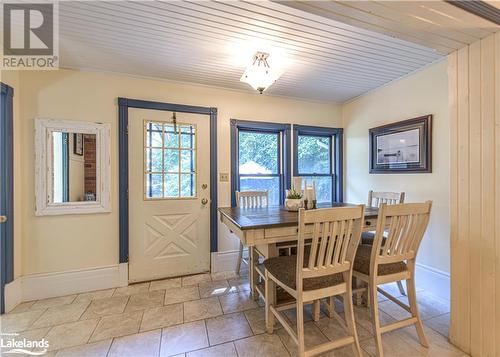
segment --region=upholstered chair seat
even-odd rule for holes
[[[373,245],[373,243],[375,236],[374,232],[362,232],[361,237],[361,243],[364,245]]]
[[[372,245],[367,245],[361,244],[358,248],[356,254],[354,262],[354,270],[363,274],[368,275],[370,274],[370,265]],[[378,269],[377,275],[388,275],[402,272],[408,269],[404,262],[394,262],[396,263],[384,264],[379,264]]]
[[[271,258],[264,261],[265,269],[276,278],[289,287],[295,290],[296,288],[296,274],[297,256],[293,255],[291,256],[284,256]],[[340,284],[344,282],[341,272],[336,274],[319,277],[304,279],[303,284],[303,290],[306,291],[320,289]],[[304,260],[303,268],[307,267],[307,263]]]

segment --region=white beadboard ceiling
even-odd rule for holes
[[[248,85],[238,81],[256,51],[270,51],[270,65],[283,68],[284,73],[265,94],[325,101],[343,102],[410,73],[438,60],[448,53],[495,31],[494,25],[443,2],[439,2],[439,11],[431,11],[406,1],[396,2],[349,2],[343,3],[327,1],[310,3],[261,1],[257,2],[237,1],[216,2],[212,1],[191,2],[183,1],[162,2],[158,1],[81,1],[83,2],[59,2],[61,67],[105,71],[252,91]],[[421,24],[415,17],[423,18],[431,12],[434,24],[441,18],[442,25]],[[416,9],[412,19],[407,15]]]

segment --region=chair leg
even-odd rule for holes
[[[355,341],[352,345],[353,352],[355,356],[362,356],[358,337],[356,328],[354,315],[352,295],[352,291],[350,289],[343,295],[344,307],[344,314],[349,333],[353,336]]]
[[[265,309],[266,323],[266,327],[267,333],[272,334],[274,326],[274,315],[271,310],[269,306],[274,306],[273,302],[274,302],[275,283],[268,276],[267,270],[265,276]]]
[[[304,317],[303,302],[301,298],[299,298],[296,305],[297,311],[297,326],[298,348],[298,356],[300,357],[304,357],[305,355],[305,347],[304,326]]]
[[[402,283],[402,281],[397,281],[397,285],[401,295],[406,296],[406,293]]]
[[[357,292],[354,294],[355,304],[358,306],[362,305],[363,301],[363,292]],[[353,283],[354,287],[358,289],[363,287],[364,282],[360,279],[355,277],[353,277]]]
[[[239,251],[237,263],[236,268],[236,273],[239,274],[243,257],[243,245],[240,240],[239,245]]]
[[[381,335],[380,322],[379,318],[378,301],[377,285],[376,285],[375,281],[371,280],[369,284],[369,295],[371,310],[372,320],[372,324],[375,342],[377,355],[379,357],[383,357],[383,349]]]
[[[410,308],[412,316],[417,318],[417,322],[415,323],[415,327],[421,344],[425,347],[429,347],[428,341],[425,334],[422,322],[418,308],[416,297],[416,293],[415,282],[414,278],[406,280],[407,289]]]
[[[335,304],[334,297],[332,296],[328,298],[329,303],[327,304],[328,308],[328,317],[330,318],[334,318],[333,313],[335,309]]]
[[[312,310],[312,315],[313,321],[319,321],[320,315],[320,300],[314,300]]]

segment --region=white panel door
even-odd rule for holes
[[[198,273],[209,271],[210,263],[210,206],[209,193],[210,163],[209,118],[205,115],[176,113],[176,125],[172,124],[173,112],[129,108],[129,281],[134,282]]]

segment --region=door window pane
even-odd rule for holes
[[[165,172],[168,172],[175,173],[179,172],[179,150],[177,149],[165,149],[164,152],[164,158]]]
[[[279,174],[279,168],[278,153],[279,151],[279,133],[270,133],[243,131],[239,131],[239,174]]]
[[[145,145],[144,149],[145,163],[145,199],[172,198],[189,198],[196,197],[196,156],[197,152],[195,144],[196,129],[194,125],[186,124],[179,124],[175,126],[171,123],[155,122],[146,122],[145,129]]]
[[[298,156],[298,170],[299,174],[331,174],[330,159],[331,152],[330,143],[330,137],[313,136],[299,135],[298,138],[297,148]]]
[[[146,170],[149,172],[160,172],[160,174],[163,170],[162,163],[162,149],[150,148],[146,148],[145,152],[146,156]]]
[[[160,147],[160,149],[163,145],[162,140],[162,125],[157,123],[151,123],[151,122],[146,125],[148,126],[146,136],[146,142],[147,142],[146,146],[151,147]]]
[[[178,197],[179,195],[179,174],[165,174],[164,176],[165,197]]]
[[[181,183],[180,181],[181,187],[181,197],[186,197],[193,196],[195,191],[196,184],[195,180],[196,176],[193,174],[181,174]]]
[[[181,155],[181,167],[180,171],[184,173],[189,173],[194,171],[195,163],[196,165],[195,161],[194,150],[182,150],[180,151]]]
[[[177,148],[179,145],[179,135],[178,130],[174,132],[174,125],[172,124],[166,124],[165,123],[164,128],[165,147],[170,148]]]
[[[147,174],[146,177],[146,191],[147,197],[152,198],[162,198],[163,196],[162,174]]]
[[[187,148],[191,149],[195,147],[195,129],[193,126],[189,125],[190,126],[180,126],[181,139],[181,148]]]

